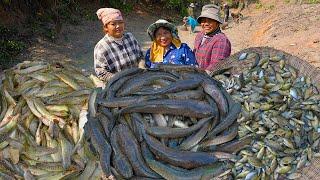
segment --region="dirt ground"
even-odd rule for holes
[[[296,5],[284,6],[284,4],[278,4],[274,7],[268,6],[258,8],[254,5],[243,11],[243,17],[240,23],[236,23],[231,20],[227,29],[223,31],[229,38],[232,44],[232,54],[248,47],[265,46],[273,47],[295,55],[320,68],[320,4],[312,5]],[[93,71],[93,50],[95,45],[103,36],[102,27],[100,21],[87,21],[77,26],[63,26],[62,30],[55,42],[49,42],[39,38],[35,44],[28,49],[28,53],[21,56],[22,59],[41,60],[69,60],[75,62],[84,70],[91,72]],[[148,25],[163,17],[151,15],[138,9],[126,16],[126,30],[133,33],[140,43],[144,51],[150,46],[151,42],[146,32]],[[179,35],[182,41],[187,43],[192,48],[195,35],[187,31],[179,31]],[[177,24],[180,29],[182,24]],[[196,30],[200,30],[199,26]]]

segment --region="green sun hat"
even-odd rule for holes
[[[148,35],[150,36],[151,40],[154,40],[155,39],[154,34],[155,30],[156,30],[160,27],[165,27],[169,28],[173,36],[178,37],[178,31],[177,27],[173,24],[169,22],[168,21],[163,19],[160,19],[158,20],[154,23],[149,26],[147,30]]]

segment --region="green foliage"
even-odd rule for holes
[[[308,2],[306,3],[315,4],[320,3],[320,0],[308,0]]]
[[[196,2],[192,0],[169,0],[165,2],[165,8],[170,10],[174,10],[178,11],[179,15],[182,16],[187,16],[188,14],[188,5],[192,2]],[[201,1],[197,1],[198,3]]]
[[[276,7],[275,6],[274,4],[268,4],[270,5],[266,5],[265,8],[267,10],[272,10]]]
[[[231,5],[233,2],[233,0],[228,0],[226,1],[228,5]]]
[[[273,10],[275,7],[275,5],[273,4],[264,4],[260,2],[257,2],[255,6],[256,9]]]
[[[120,9],[122,12],[127,13],[131,12],[133,10],[133,6],[132,4],[128,2],[124,4],[122,1],[118,0],[110,0],[109,2],[112,7],[115,8]]]
[[[17,31],[12,29],[9,29],[5,27],[0,25],[0,63],[3,69],[4,68],[5,69],[11,66],[12,63],[13,65],[14,59],[14,58],[26,48],[26,44],[17,38]]]
[[[83,17],[87,20],[93,21],[97,20],[96,9],[92,10],[88,9],[83,9],[82,13]]]
[[[255,9],[256,8],[257,9],[261,9],[263,6],[264,5],[260,2],[256,3]]]
[[[184,16],[182,17],[188,16],[188,9],[185,7],[183,7],[182,9],[181,7],[180,16]]]
[[[320,3],[320,0],[301,0],[303,1],[299,3],[315,4]],[[289,4],[291,1],[292,0],[284,0],[285,3]],[[300,1],[296,0],[296,4],[297,3]]]
[[[180,0],[168,0],[166,3],[166,8],[171,9],[180,9],[178,8],[182,7],[182,1]]]
[[[3,3],[7,5],[11,4],[11,0],[2,0]]]

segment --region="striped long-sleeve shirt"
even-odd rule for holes
[[[115,73],[127,68],[138,66],[138,62],[143,58],[143,54],[140,46],[134,36],[130,33],[125,33],[122,38],[118,40],[106,35],[96,44],[94,51],[94,66],[96,74],[98,78],[104,81],[108,79]]]
[[[199,67],[200,68],[204,70],[212,70],[215,66],[217,62],[230,56],[231,52],[231,44],[226,35],[219,31],[217,32],[207,36],[202,32],[198,33],[195,39],[194,51]]]

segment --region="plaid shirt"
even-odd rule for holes
[[[231,44],[227,37],[223,33],[219,32],[216,34],[214,34],[207,36],[203,33],[205,32],[201,32],[199,33],[198,33],[195,39],[194,51],[199,67],[200,68],[204,70],[212,70],[218,61],[226,58],[230,56],[231,52]]]
[[[124,33],[122,40],[116,40],[106,34],[96,45],[94,51],[94,65],[95,71],[99,79],[104,81],[110,78],[113,74],[127,68],[129,68],[134,66],[138,66],[138,61],[143,58],[143,54],[141,48],[132,33]]]

